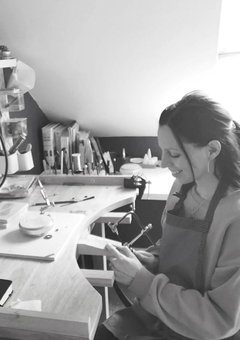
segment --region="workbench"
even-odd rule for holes
[[[69,176],[63,176],[61,184],[51,180],[41,179],[51,200],[81,199],[87,196],[94,196],[94,199],[57,208],[63,219],[69,224],[68,216],[79,214],[79,223],[72,226],[73,230],[58,255],[49,261],[44,259],[13,257],[5,255],[0,255],[0,278],[9,279],[13,282],[13,293],[4,306],[0,310],[0,339],[63,340],[80,340],[93,339],[98,324],[102,309],[102,298],[85,277],[77,262],[77,249],[78,241],[86,232],[90,232],[91,225],[100,218],[113,210],[125,205],[134,203],[136,198],[136,190],[123,188],[123,177],[114,180],[112,176],[103,180],[87,178],[84,182],[78,180],[76,175],[73,182],[69,181]],[[40,301],[42,311],[11,308],[11,303],[20,301]],[[27,201],[30,205],[43,200],[37,185],[30,197],[19,199],[23,201]],[[46,210],[46,214],[56,211],[54,207]],[[31,242],[31,237],[26,235],[26,242]],[[37,208],[30,207],[29,211]]]

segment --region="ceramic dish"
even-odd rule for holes
[[[123,165],[122,165],[120,169],[120,173],[124,175],[134,175],[139,174],[139,173],[142,169],[140,165],[137,164],[127,163]]]
[[[28,213],[28,214],[24,219],[20,221],[19,226],[20,231],[26,235],[31,236],[39,237],[42,236],[48,232],[53,226],[53,219],[48,215],[39,215]]]

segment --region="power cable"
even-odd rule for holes
[[[3,175],[3,179],[2,179],[0,184],[0,188],[2,187],[6,179],[8,171],[8,159],[7,155],[8,155],[5,145],[1,132],[0,134],[0,138],[2,146],[4,152],[5,162],[5,171]]]

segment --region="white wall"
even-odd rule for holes
[[[12,52],[12,56],[26,63],[36,71],[36,84],[31,93],[47,117],[52,121],[76,119],[83,129],[89,129],[95,136],[156,136],[157,123],[160,112],[168,105],[189,91],[200,88],[204,89],[204,80],[216,63],[221,0],[69,0],[0,0],[0,45],[7,45]]]

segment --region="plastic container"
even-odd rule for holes
[[[12,174],[16,173],[19,169],[17,153],[15,153],[11,155],[8,155],[8,174]],[[0,156],[0,174],[4,174],[5,172],[6,164],[6,160],[4,156]]]
[[[19,171],[26,171],[31,170],[34,166],[32,155],[32,153],[30,149],[28,152],[20,153],[17,154],[18,163]]]
[[[15,154],[8,155],[8,174],[13,174],[17,172],[18,171],[26,171],[31,170],[34,166],[31,149],[30,151],[21,154],[17,152],[13,153]],[[4,156],[0,156],[0,174],[5,174],[6,160]]]
[[[27,130],[27,118],[11,118],[2,122],[3,132],[4,136],[14,138],[12,139],[16,139],[20,136],[19,135],[23,134],[27,135],[28,131]]]
[[[7,97],[8,101],[7,106],[6,106],[10,112],[20,111],[25,109],[24,93],[18,93],[13,95],[8,95]]]

